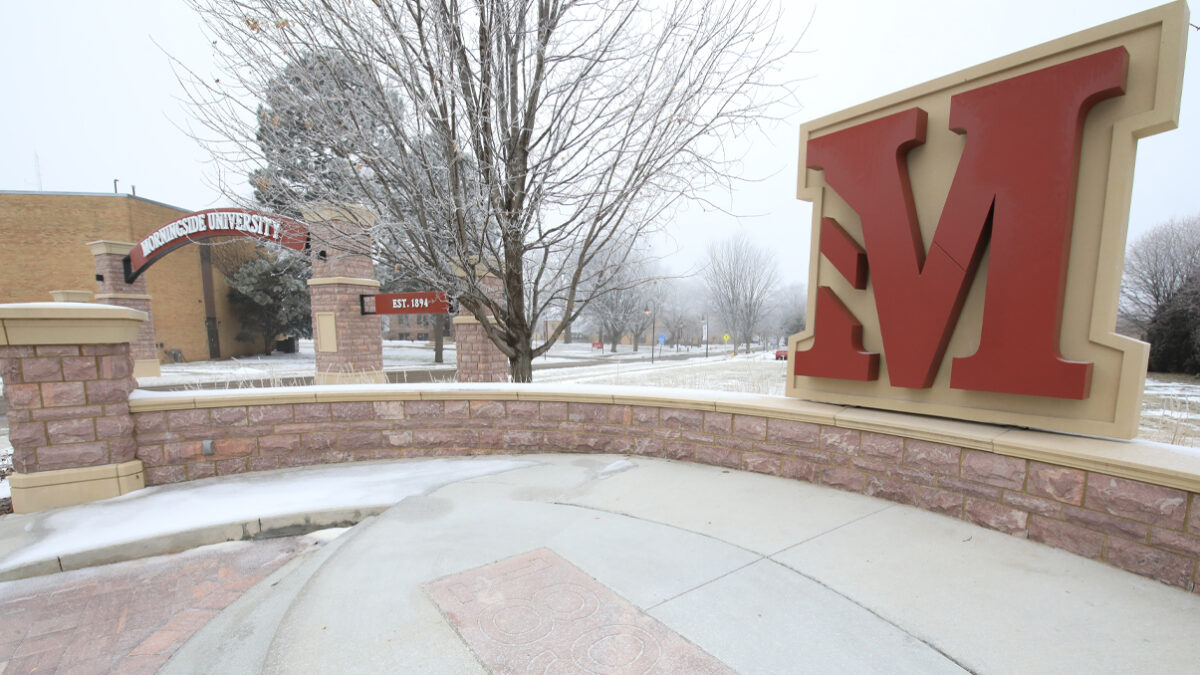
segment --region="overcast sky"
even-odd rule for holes
[[[172,0],[41,0],[37,2],[0,2],[0,58],[5,105],[0,106],[0,190],[90,192],[112,192],[115,178],[123,194],[135,186],[139,196],[194,210],[229,204],[217,188],[220,180],[206,154],[181,128],[188,126],[188,112],[163,49],[204,73],[208,45],[196,15]],[[963,0],[824,0],[815,4],[789,2],[786,28],[798,34],[812,15],[812,22],[801,44],[808,52],[793,60],[793,75],[804,79],[797,91],[802,108],[755,137],[749,138],[743,173],[762,180],[738,186],[732,196],[713,196],[740,217],[692,208],[681,211],[669,228],[679,252],[670,259],[677,270],[700,263],[708,242],[743,231],[778,255],[786,281],[806,280],[811,208],[795,199],[798,128],[803,122],[1000,56],[1161,4],[1142,0],[1006,0],[998,2]],[[1130,224],[1130,240],[1166,219],[1200,213],[1200,70],[1194,43],[1189,48],[1179,129],[1140,141]],[[224,177],[244,192],[242,177]]]

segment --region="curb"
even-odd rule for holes
[[[272,516],[210,526],[107,546],[24,563],[11,567],[0,569],[0,582],[10,581],[155,556],[176,553],[202,546],[226,542],[294,536],[332,527],[349,527],[371,516],[377,515],[394,505],[390,504],[341,508]]]

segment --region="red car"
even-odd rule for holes
[[[775,351],[775,360],[786,360],[788,357],[788,349],[780,349]]]

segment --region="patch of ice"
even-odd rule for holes
[[[637,464],[627,459],[622,459],[613,462],[606,466],[597,473],[597,478],[603,480],[616,474],[636,468]]]

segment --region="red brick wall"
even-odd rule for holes
[[[1076,553],[1185,589],[1200,591],[1200,495],[1104,474],[919,440],[757,415],[617,404],[490,400],[474,400],[371,401],[256,405],[135,413],[138,456],[146,465],[147,484],[160,484],[226,474],[294,466],[362,460],[436,456],[565,452],[645,455],[753,471],[811,482],[911,505]],[[214,439],[215,455],[201,455],[202,439]]]

